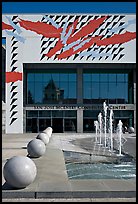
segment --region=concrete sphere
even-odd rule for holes
[[[129,133],[134,133],[134,128],[133,127],[129,127],[128,130]]]
[[[44,143],[44,142],[39,139],[34,139],[30,141],[27,146],[28,155],[31,157],[38,157],[42,156],[45,152],[46,151],[46,147]]]
[[[40,132],[36,138],[42,140],[43,141],[45,145],[49,143],[49,138],[48,134],[47,134],[43,132],[41,132],[41,134]]]
[[[32,183],[35,179],[37,173],[37,169],[35,164],[30,158],[23,156],[15,156],[11,158],[5,163],[5,164],[3,168],[3,174],[5,179],[8,184],[14,187],[19,188],[23,188],[27,186]]]
[[[54,130],[50,127],[46,128],[43,132],[47,133],[49,136],[50,138],[52,135],[52,131]]]

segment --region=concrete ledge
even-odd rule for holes
[[[34,192],[23,192],[17,191],[11,192],[7,191],[3,191],[2,193],[2,197],[3,199],[7,198],[5,199],[12,198],[36,198],[36,193]]]
[[[3,191],[2,193],[2,197],[3,199],[14,198],[33,198],[37,199],[44,198],[135,198],[136,196],[136,191],[92,191],[79,191],[73,192],[69,191],[65,192],[16,192],[18,191],[14,192]]]
[[[119,190],[119,192],[115,191],[111,191],[109,192],[105,191],[99,192],[101,191],[84,191],[86,192],[82,191],[78,191],[74,192],[47,192],[49,193],[45,192],[40,192],[36,193],[36,198],[119,198],[117,197],[124,198],[131,198],[136,196],[136,192],[132,191],[128,192],[124,191],[120,192]]]

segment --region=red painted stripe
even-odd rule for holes
[[[109,38],[106,38],[102,40],[100,40],[97,42],[95,43],[99,46],[106,45],[104,46],[111,44],[116,44],[123,43],[127,42],[136,38],[136,32],[130,32],[126,31],[125,33],[121,34],[116,34],[113,36]]]
[[[89,34],[90,34],[95,31],[95,29],[99,27],[107,17],[107,16],[103,17],[102,17],[98,19],[91,20],[86,26],[82,27],[80,31],[79,30],[76,34],[75,33],[73,37],[71,37],[67,40],[67,44],[69,44]]]
[[[46,24],[48,23],[38,22],[40,21],[36,22],[34,22],[20,19],[22,20],[20,21],[19,22],[20,26],[26,29],[27,30],[33,31],[46,37],[51,38],[49,37],[59,38],[60,36],[60,34],[62,30],[62,28],[58,28],[58,29],[56,28],[52,25]]]
[[[61,41],[59,40],[53,49],[50,50],[49,53],[45,54],[46,56],[51,57],[58,51],[63,47],[63,45]]]
[[[8,29],[9,30],[13,30],[14,29],[11,25],[5,24],[7,23],[2,22],[2,30]]]
[[[70,49],[64,52],[59,55],[58,54],[58,59],[62,59],[70,56],[84,50],[88,48],[94,43],[95,43],[99,46],[105,45],[106,47],[106,45],[115,44],[123,43],[127,42],[136,38],[136,32],[127,32],[127,31],[123,34],[116,34],[113,36],[109,38],[106,38],[102,40],[99,39],[103,36],[98,36],[93,38],[87,43],[85,43],[82,47],[75,51],[73,51],[73,48]]]
[[[53,49],[50,50],[49,53],[46,54],[46,56],[51,57],[58,51],[61,49],[63,49],[61,48],[65,45],[61,42],[60,38],[59,40]],[[76,19],[75,22],[74,22],[70,25],[69,25],[67,29],[67,34],[69,30],[72,25],[73,25],[72,33],[72,35],[75,30],[78,22],[78,19]]]
[[[18,72],[6,72],[6,83],[18,81],[18,80],[22,81],[22,73]]]
[[[71,48],[68,50],[63,52],[56,57],[61,60],[61,59],[66,58],[74,54],[74,52],[73,48]]]
[[[72,34],[73,34],[75,30],[78,23],[79,19],[76,19],[73,23],[69,25],[67,29],[67,34],[69,30],[73,25]]]
[[[95,43],[102,37],[100,36],[95,37],[91,38],[92,39],[90,41],[85,43],[82,47],[74,51],[74,49],[73,49],[76,45],[68,50],[63,52],[59,55],[58,56],[57,58],[60,59],[62,59],[70,56],[84,50],[88,48]],[[84,40],[89,39],[90,39],[90,38],[84,38]]]

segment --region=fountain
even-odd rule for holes
[[[122,143],[121,142],[122,130],[122,126],[123,124],[121,120],[120,119],[118,125],[118,129],[119,143],[119,156],[122,156],[121,151]]]
[[[95,142],[97,142],[98,127],[99,125],[97,119],[95,122],[94,120],[94,124],[96,131]]]
[[[112,127],[113,123],[112,125],[113,121],[113,111],[114,110],[110,109],[110,146],[111,150],[110,148],[111,152],[113,152],[113,139],[112,135],[113,131],[113,125]]]
[[[104,113],[100,112],[98,115],[98,120],[94,120],[95,132],[95,138],[91,139],[92,138],[84,138],[73,140],[72,143],[76,145],[79,145],[82,149],[87,150],[88,153],[84,152],[72,152],[64,151],[64,155],[65,159],[66,167],[69,179],[123,179],[136,178],[136,165],[134,157],[126,153],[122,153],[121,149],[125,141],[127,141],[122,135],[122,122],[120,119],[117,128],[117,133],[113,136],[113,116],[114,114],[112,108],[110,108],[110,114],[108,118],[107,111],[108,107],[104,101],[103,105]],[[102,133],[104,133],[104,142],[102,139]],[[94,143],[90,144],[91,140]],[[114,143],[112,142],[114,138]],[[119,152],[115,150],[119,150]],[[103,146],[102,141],[104,144]],[[108,148],[105,147],[110,147]]]
[[[99,127],[99,131],[100,137],[99,136],[100,140],[99,142],[101,146],[101,140],[102,126],[102,113],[100,112],[98,116]]]
[[[106,123],[107,117],[107,113],[108,105],[107,107],[106,102],[103,103],[104,115],[104,128],[105,140],[104,145],[106,148],[106,128],[107,130]]]

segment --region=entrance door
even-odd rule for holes
[[[66,132],[67,131],[76,132],[76,119],[64,119],[64,131]]]
[[[63,133],[63,118],[53,118],[52,121],[52,128],[54,133]]]
[[[39,132],[40,132],[46,129],[46,128],[51,126],[51,119],[47,119],[43,118],[45,119],[41,118],[39,120]]]
[[[88,119],[84,119],[83,122],[83,131],[86,132],[94,132],[95,131],[94,124],[94,119],[90,118]]]
[[[37,118],[32,118],[32,124],[31,125],[32,133],[37,133],[38,131],[38,129]]]
[[[36,118],[27,118],[26,121],[26,132],[35,133],[39,132],[38,131],[38,119]]]

